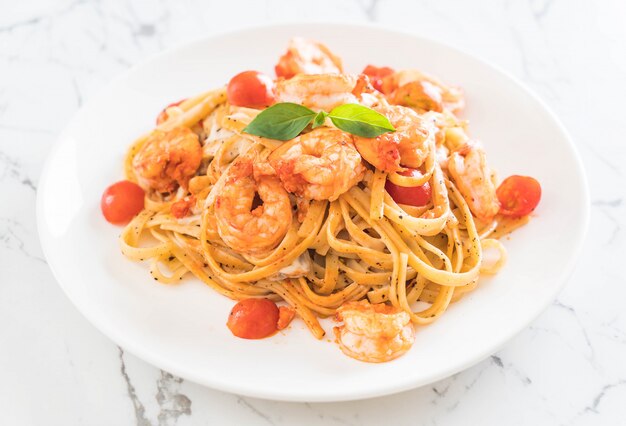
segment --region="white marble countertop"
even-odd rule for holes
[[[0,1],[0,270],[0,425],[138,425],[143,426],[231,424],[310,425],[408,424],[441,425],[626,425],[626,275],[620,264],[626,251],[626,124],[624,104],[626,97],[626,3],[620,0],[591,2],[556,0],[457,2],[453,0],[393,1],[388,0],[316,1],[165,0],[155,1],[53,0]],[[95,329],[73,307],[57,285],[41,253],[35,225],[35,197],[42,164],[61,129],[83,102],[118,74],[153,53],[197,37],[244,25],[293,20],[376,22],[439,39],[486,58],[523,80],[555,110],[573,136],[587,169],[592,197],[592,220],[582,259],[565,289],[545,314],[491,358],[448,379],[402,394],[358,402],[317,404],[270,402],[223,393],[178,379],[124,352]]]

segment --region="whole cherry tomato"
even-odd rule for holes
[[[528,176],[512,175],[504,180],[496,190],[496,194],[501,206],[499,213],[505,216],[516,217],[521,217],[530,214],[537,206],[541,198],[541,186],[537,180]]]
[[[276,304],[269,299],[251,298],[239,301],[232,309],[227,322],[227,326],[235,336],[246,339],[258,339],[270,336],[277,331],[277,326],[279,318],[279,310]]]
[[[274,81],[268,76],[256,71],[245,71],[232,78],[228,84],[227,91],[227,97],[230,104],[238,106],[253,108],[259,108],[271,105],[274,101]]]
[[[128,180],[124,180],[116,183],[108,187],[104,192],[101,199],[101,209],[104,216],[107,221],[114,224],[121,224],[130,221],[136,215],[144,209],[144,190],[137,184]]]

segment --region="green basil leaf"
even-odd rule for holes
[[[321,126],[325,124],[326,117],[328,117],[328,113],[324,111],[319,111],[313,120],[313,123],[312,128],[314,129]]]
[[[253,121],[244,128],[243,132],[254,135],[284,141],[292,139],[300,134],[300,133],[311,121],[317,114],[308,108],[298,104],[292,103],[277,103],[258,114]]]
[[[344,104],[335,108],[330,112],[329,116],[334,125],[338,128],[346,132],[359,136],[368,138],[372,138],[391,131],[395,131],[394,127],[385,116],[371,109],[361,105],[355,104]]]

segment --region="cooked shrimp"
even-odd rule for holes
[[[358,103],[358,99],[356,95],[352,93],[356,86],[358,80],[355,76],[340,74],[322,74],[320,75],[299,75],[288,80],[280,80],[276,82],[275,91],[275,98],[277,102],[290,102],[300,104],[316,110],[321,109],[329,111],[336,106],[348,103]]]
[[[452,152],[447,163],[447,167],[451,178],[456,185],[459,191],[469,206],[473,214],[482,221],[489,221],[498,213],[500,206],[496,194],[496,187],[494,183],[492,173],[486,162],[486,156],[484,151],[476,141],[470,141],[457,150]]]
[[[351,135],[334,128],[321,127],[297,137],[281,146],[270,154],[269,161],[276,172],[286,190],[307,199],[322,200],[334,200],[361,180],[364,176],[365,168],[362,163],[361,157],[355,148]]]
[[[290,40],[287,51],[279,60],[278,64],[275,67],[275,72],[278,77],[290,78],[298,74],[307,74],[342,73],[343,69],[341,59],[335,55],[323,44],[315,41],[301,38],[294,38]]]
[[[443,103],[441,91],[438,87],[427,81],[413,81],[397,88],[389,97],[391,103],[415,108],[424,111],[432,111],[441,112],[443,109]]]
[[[170,193],[174,191],[180,186],[186,187],[190,178],[195,174],[199,167],[202,159],[202,149],[197,135],[188,128],[184,127],[178,127],[166,132],[155,129],[133,159],[132,165],[140,185],[147,190],[151,189],[163,193]]]
[[[392,360],[406,353],[411,347],[414,342],[414,329],[411,323],[409,314],[392,306],[384,304],[371,304],[365,300],[355,302],[349,302],[342,305],[337,311],[335,320],[345,322],[342,326],[334,327],[334,332],[341,349],[345,354],[360,361],[371,362],[384,362]]]
[[[415,70],[403,70],[395,73],[385,78],[383,82],[383,92],[386,93],[388,98],[391,103],[415,108],[421,111],[435,111],[440,112],[445,108],[453,112],[460,111],[464,106],[464,100],[463,93],[459,88],[446,85],[437,79],[419,71]]]
[[[292,220],[292,211],[288,194],[275,176],[260,175],[255,176],[253,159],[241,156],[228,170],[227,180],[216,197],[214,206],[218,232],[224,243],[234,250],[244,253],[253,254],[258,254],[266,252],[277,246],[289,230]],[[256,206],[255,197],[258,193],[261,204]]]
[[[355,137],[355,146],[364,159],[379,169],[391,173],[401,169],[401,165],[414,168],[421,166],[428,154],[429,144],[428,138],[434,135],[429,128],[429,123],[421,119],[419,115],[409,108],[394,105],[375,108],[389,119],[397,131],[385,133],[375,138]]]

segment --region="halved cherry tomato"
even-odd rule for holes
[[[161,111],[157,117],[156,122],[157,126],[166,121],[169,117],[167,113],[167,109],[171,107],[178,106],[183,102],[187,99],[186,98],[179,101],[172,103],[168,105]]]
[[[271,105],[274,101],[274,82],[270,77],[262,73],[255,71],[245,71],[232,78],[228,84],[227,91],[227,96],[229,103],[233,105],[254,108],[258,108]]]
[[[286,306],[279,306],[279,318],[277,324],[277,329],[280,330],[285,329],[291,322],[295,317],[296,312],[293,308]]]
[[[499,213],[506,216],[515,217],[520,217],[530,214],[537,206],[541,198],[541,186],[537,180],[528,176],[512,175],[505,179],[496,190],[496,194],[501,206]]]
[[[367,75],[370,79],[374,88],[381,92],[382,92],[383,78],[396,72],[391,68],[387,67],[378,67],[371,65],[367,65],[362,73]]]
[[[277,331],[277,325],[279,318],[279,310],[277,306],[273,301],[266,299],[251,298],[242,300],[235,305],[231,311],[227,322],[227,326],[235,336],[246,339],[258,339],[270,336]]]
[[[136,215],[144,209],[144,191],[138,184],[125,180],[116,183],[108,187],[104,192],[101,199],[101,209],[104,216],[107,221],[114,224],[121,224],[130,221]]]
[[[418,207],[426,205],[431,201],[431,189],[428,182],[421,186],[413,187],[405,187],[397,185],[388,180],[385,184],[385,189],[389,194],[397,203],[410,205]],[[399,172],[400,175],[418,177],[422,175],[417,169],[407,169],[407,170]]]

